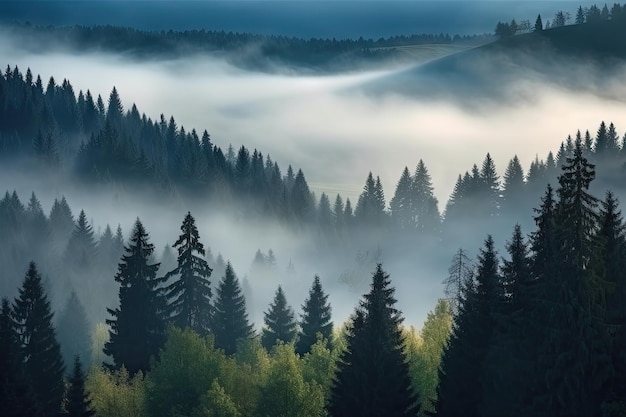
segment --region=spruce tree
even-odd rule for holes
[[[465,284],[449,342],[444,351],[439,372],[439,384],[437,390],[437,399],[434,405],[437,417],[473,417],[480,416],[486,394],[485,385],[488,381],[484,380],[486,361],[499,304],[502,300],[503,290],[498,269],[498,260],[492,237],[488,236],[478,258],[478,262],[475,281],[469,280]]]
[[[264,326],[262,330],[261,342],[264,348],[269,351],[279,341],[286,343],[292,343],[295,339],[297,335],[297,324],[294,316],[294,312],[288,304],[284,293],[280,285],[275,294],[273,302],[268,311],[264,313]]]
[[[72,291],[65,305],[64,309],[60,312],[57,327],[58,340],[61,347],[61,351],[64,362],[68,364],[73,362],[74,356],[78,355],[83,358],[88,368],[91,363],[91,341],[90,327],[85,310],[76,293]]]
[[[547,277],[541,296],[542,305],[550,305],[545,336],[541,341],[537,363],[545,385],[537,387],[533,415],[600,415],[601,392],[608,387],[610,371],[610,355],[606,347],[607,333],[600,319],[603,315],[600,303],[606,285],[598,268],[598,242],[594,235],[598,222],[598,216],[596,212],[597,200],[587,192],[595,174],[595,168],[584,157],[581,141],[577,140],[572,155],[567,157],[563,167],[563,173],[559,178],[558,201],[556,205],[556,257],[558,263],[552,275]]]
[[[397,184],[394,196],[390,202],[391,216],[395,226],[402,230],[414,230],[416,217],[414,204],[412,200],[413,180],[407,166],[405,167]]]
[[[404,342],[401,329],[402,319],[401,312],[395,308],[394,289],[391,285],[389,275],[382,270],[382,266],[378,264],[372,280],[371,289],[364,297],[354,315],[347,339],[347,348],[342,354],[338,363],[328,409],[331,417],[367,417],[371,416],[404,417],[415,416],[418,411],[418,399],[412,388],[407,360],[404,351]]]
[[[91,417],[95,415],[95,411],[93,410],[89,396],[85,389],[85,377],[79,355],[74,356],[73,370],[68,382],[68,386],[66,395],[65,410],[62,416],[71,417]]]
[[[88,224],[85,212],[81,210],[74,229],[69,241],[66,252],[66,261],[70,267],[82,270],[89,267],[94,263],[97,252],[96,247],[96,243],[91,225]]]
[[[227,355],[231,355],[235,353],[237,348],[237,343],[242,340],[252,337],[254,333],[251,325],[248,320],[248,316],[246,310],[245,298],[242,293],[238,278],[237,278],[230,262],[228,261],[224,275],[217,289],[217,297],[214,308],[214,313],[212,319],[212,329],[215,339],[215,346],[223,350]]]
[[[316,343],[318,332],[327,343],[331,342],[333,327],[331,320],[331,308],[328,302],[328,295],[324,293],[319,277],[316,275],[311,288],[309,292],[309,296],[304,305],[299,328],[298,339],[296,346],[296,353],[303,356],[310,351],[312,345]]]
[[[165,294],[169,302],[170,318],[173,324],[183,329],[187,327],[203,335],[209,333],[212,307],[211,302],[212,293],[209,280],[212,270],[204,258],[205,252],[203,244],[199,240],[199,234],[193,217],[188,211],[181,226],[181,234],[173,246],[178,249],[177,267],[165,275],[164,279],[176,277],[174,282],[165,287]]]
[[[64,390],[63,376],[65,368],[60,349],[52,323],[53,314],[48,300],[43,288],[41,277],[38,272],[35,263],[31,262],[18,296],[14,301],[13,310],[13,318],[17,331],[24,371],[33,389],[35,397],[45,416],[53,416],[60,413]]]
[[[43,416],[26,376],[22,367],[22,357],[19,349],[18,334],[17,336],[15,325],[12,319],[12,311],[8,299],[3,298],[0,313],[0,403],[3,416],[12,417],[18,417]]]
[[[120,285],[119,294],[119,307],[114,309],[107,309],[112,318],[105,321],[110,327],[109,333],[110,339],[104,346],[104,353],[112,357],[115,363],[106,366],[112,369],[119,369],[123,366],[127,369],[130,375],[134,375],[139,371],[145,372],[149,370],[151,357],[158,357],[159,352],[165,341],[165,325],[163,312],[166,307],[160,287],[160,280],[155,277],[160,264],[149,263],[155,247],[148,240],[149,236],[138,218],[134,226],[129,245],[125,249],[125,253],[121,259],[115,279]]]
[[[438,207],[438,201],[434,194],[434,189],[432,183],[431,177],[426,167],[424,162],[420,159],[416,168],[412,186],[413,205],[416,218],[415,221],[418,232],[425,233],[436,233],[440,231],[441,221],[441,216]]]

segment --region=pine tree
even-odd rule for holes
[[[535,24],[535,31],[538,32],[543,31],[543,25],[540,13],[537,17]]]
[[[96,414],[91,405],[91,401],[88,394],[85,389],[85,377],[79,355],[75,355],[73,369],[69,382],[66,396],[65,411],[62,416],[73,417],[91,417]]]
[[[594,166],[584,158],[582,144],[577,140],[572,156],[567,157],[559,180],[558,199],[556,206],[556,258],[558,262],[551,275],[546,277],[540,297],[542,305],[551,305],[537,360],[540,376],[538,385],[535,389],[533,415],[600,415],[601,392],[608,386],[610,371],[610,354],[605,348],[607,334],[599,321],[602,314],[597,302],[602,299],[605,286],[597,269],[598,247],[594,234],[598,219],[595,209],[598,201],[587,192],[595,173]],[[571,343],[573,337],[578,343]]]
[[[110,327],[109,333],[110,339],[104,346],[104,353],[114,359],[114,365],[105,365],[112,369],[119,369],[123,366],[127,369],[130,375],[134,375],[139,371],[145,372],[149,370],[151,357],[158,357],[159,352],[165,341],[165,328],[163,312],[166,306],[159,285],[161,281],[155,277],[160,264],[150,264],[150,259],[154,251],[154,247],[148,240],[149,236],[138,218],[135,223],[129,245],[125,249],[125,253],[121,259],[115,279],[120,285],[119,294],[119,307],[115,309],[107,309],[112,318],[105,321]]]
[[[0,315],[0,402],[2,409],[2,415],[9,417],[19,417],[42,416],[42,413],[33,394],[32,389],[24,373],[22,366],[22,357],[19,349],[18,334],[17,336],[15,325],[12,319],[12,311],[8,299],[4,298],[2,300]]]
[[[448,277],[443,282],[444,286],[444,292],[452,307],[453,312],[457,313],[463,289],[467,281],[473,278],[473,266],[471,261],[467,255],[467,251],[461,248],[460,248],[455,254],[448,269]]]
[[[502,195],[502,203],[503,209],[508,213],[514,213],[521,209],[520,205],[525,201],[525,192],[524,173],[520,162],[516,154],[513,159],[509,163],[506,169],[503,177],[504,181]]]
[[[207,334],[210,328],[211,312],[212,308],[211,301],[212,293],[209,280],[212,270],[204,258],[200,257],[205,255],[204,245],[199,241],[199,234],[193,217],[188,211],[181,226],[181,234],[173,246],[178,249],[178,264],[176,268],[165,275],[164,279],[176,276],[176,280],[165,288],[165,295],[169,301],[170,319],[174,324],[182,329],[188,327],[200,334]]]
[[[58,338],[64,363],[72,363],[74,356],[78,355],[84,359],[88,367],[91,362],[90,328],[85,309],[74,291],[72,291],[63,310],[60,312],[57,327]]]
[[[581,24],[585,23],[585,13],[581,5],[579,7],[577,10],[575,21],[576,24]]]
[[[15,300],[13,307],[13,319],[16,326],[25,373],[32,386],[36,398],[45,416],[53,416],[59,414],[64,391],[63,376],[65,368],[52,323],[53,314],[50,308],[50,304],[44,291],[41,278],[34,262],[31,262],[18,296]]]
[[[345,417],[385,416],[390,417],[415,416],[418,411],[418,399],[412,388],[407,360],[403,350],[404,341],[400,327],[403,319],[400,312],[395,307],[394,289],[387,274],[383,270],[379,263],[373,276],[370,292],[365,295],[354,315],[347,339],[347,348],[342,354],[338,363],[328,409],[331,417]]]
[[[238,278],[237,278],[230,263],[228,261],[224,275],[218,286],[212,321],[212,329],[215,339],[215,346],[223,350],[227,355],[231,355],[235,353],[237,348],[237,343],[242,340],[252,337],[254,333],[251,325],[248,320],[248,316],[246,310],[245,298],[242,293]]]
[[[390,202],[391,216],[394,223],[400,230],[414,230],[416,226],[415,221],[416,217],[414,203],[412,200],[413,180],[407,166],[405,167],[397,184],[394,196]]]
[[[412,192],[415,209],[416,221],[416,226],[418,231],[424,233],[436,233],[440,231],[441,221],[441,216],[438,207],[438,201],[434,194],[434,190],[430,175],[422,159],[420,159],[416,168],[413,180]]]
[[[81,210],[68,244],[65,257],[67,262],[71,267],[83,270],[93,265],[97,253],[96,244],[92,227],[88,224],[85,212]]]
[[[266,350],[271,350],[274,345],[279,341],[286,343],[292,343],[295,339],[297,335],[297,325],[294,317],[294,313],[290,306],[288,306],[286,298],[281,286],[279,286],[276,292],[273,302],[268,311],[264,313],[264,321],[265,325],[262,331],[261,341]]]
[[[333,327],[331,320],[331,308],[328,302],[328,295],[324,293],[319,277],[316,275],[311,288],[309,292],[309,296],[304,305],[299,328],[298,339],[296,346],[296,353],[302,356],[309,352],[313,344],[316,344],[318,332],[327,343],[331,342]]]
[[[475,280],[466,282],[449,342],[444,351],[439,373],[439,384],[437,390],[437,399],[434,405],[437,417],[475,417],[481,415],[480,409],[488,393],[484,386],[489,382],[484,380],[486,360],[497,313],[503,294],[498,268],[498,260],[492,237],[488,236],[478,258],[478,263]],[[463,385],[457,382],[464,381]]]

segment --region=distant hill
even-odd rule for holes
[[[626,20],[615,20],[566,26],[506,38],[481,46],[460,52],[380,78],[361,87],[371,94],[392,93],[424,97],[453,97],[463,100],[516,98],[529,92],[514,86],[516,81],[548,82],[570,89],[593,89],[597,92],[611,95],[608,86],[611,76],[615,75],[626,58]]]

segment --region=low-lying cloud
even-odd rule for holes
[[[569,91],[563,87],[543,83],[537,79],[521,79],[512,87],[526,93],[518,100],[486,105],[477,98],[475,107],[467,107],[468,96],[462,104],[449,97],[445,100],[391,93],[371,96],[355,87],[392,75],[392,71],[320,76],[274,75],[246,72],[214,59],[196,57],[186,60],[135,62],[104,54],[75,55],[64,53],[33,55],[24,53],[5,39],[0,45],[0,55],[6,63],[41,75],[45,86],[50,75],[59,83],[66,77],[76,90],[88,90],[106,100],[112,87],[116,86],[127,109],[135,102],[140,111],[156,120],[162,112],[169,119],[170,114],[188,130],[208,130],[214,143],[226,149],[230,143],[258,149],[278,162],[285,173],[288,163],[303,170],[310,185],[318,196],[324,191],[333,199],[337,191],[355,203],[369,170],[380,176],[389,202],[394,192],[396,183],[405,165],[413,171],[420,158],[424,160],[432,176],[436,194],[443,209],[458,174],[481,162],[487,152],[491,153],[501,174],[510,158],[517,154],[526,170],[537,154],[542,159],[577,129],[594,131],[601,120],[612,121],[622,129],[621,117],[626,113],[626,102],[607,98],[592,91]],[[261,228],[245,239],[226,239],[231,230],[220,228],[225,220],[212,214],[203,224],[213,240],[227,242],[218,249],[234,260],[236,270],[243,276],[255,250],[298,245],[289,235],[276,235]],[[132,204],[108,203],[123,212],[92,213],[107,203],[89,199],[70,203],[72,208],[82,206],[98,222],[122,223],[127,231],[135,217],[145,212]],[[185,209],[180,210],[163,230],[160,224],[155,235],[158,245],[174,240]],[[432,286],[420,296],[433,301],[411,311],[413,317],[423,318],[435,302],[433,294],[441,294],[441,287]],[[148,230],[166,214],[154,210],[145,221]],[[306,294],[306,288],[301,288],[289,301],[297,308]],[[12,178],[1,175],[0,189],[15,189]],[[272,298],[269,289],[258,301],[264,310]],[[344,319],[354,304],[344,304],[336,309]],[[302,272],[311,276],[303,280],[309,285],[315,271],[311,265]],[[290,254],[278,252],[282,268],[286,266]],[[430,282],[438,284],[445,276],[429,277]],[[30,187],[39,193],[36,183]],[[50,194],[64,194],[63,189]]]

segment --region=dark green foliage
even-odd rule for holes
[[[71,268],[75,268],[82,271],[93,265],[97,254],[96,243],[91,225],[88,224],[85,212],[81,210],[71,237],[66,250],[65,259]]]
[[[149,370],[151,357],[158,357],[159,352],[165,341],[165,325],[164,320],[165,300],[159,287],[160,281],[156,276],[159,265],[150,263],[150,259],[154,251],[154,247],[148,240],[148,234],[139,219],[137,219],[130,239],[129,245],[125,247],[125,252],[121,259],[115,279],[120,285],[119,294],[119,307],[114,309],[107,309],[112,318],[105,321],[110,327],[109,333],[110,339],[105,345],[104,353],[112,357],[114,363],[108,367],[114,369],[120,369],[123,365],[131,375]]]
[[[498,269],[498,260],[492,237],[488,236],[478,258],[478,262],[475,280],[465,282],[451,336],[442,358],[439,374],[439,385],[437,391],[437,399],[434,404],[437,417],[471,417],[480,416],[485,399],[487,382],[484,378],[486,361],[499,307],[503,299],[504,291]],[[457,382],[464,381],[463,385]]]
[[[387,274],[383,270],[379,263],[372,279],[371,290],[364,297],[353,316],[352,325],[348,333],[347,348],[342,354],[338,363],[328,409],[331,417],[348,417],[383,416],[391,417],[414,416],[418,413],[418,397],[412,390],[407,361],[403,349],[404,342],[400,327],[403,320],[400,311],[395,308],[394,289]]]
[[[66,395],[65,410],[62,416],[71,417],[91,417],[95,415],[95,412],[92,408],[89,396],[85,389],[85,375],[82,369],[82,365],[79,357],[77,354],[74,358],[72,373],[68,381],[68,386]]]
[[[328,302],[328,295],[324,293],[319,277],[316,275],[303,309],[299,328],[298,339],[296,346],[296,353],[303,356],[310,351],[311,347],[317,340],[319,333],[326,342],[331,342],[332,337],[333,325],[331,321],[331,308]]]
[[[355,211],[355,219],[363,226],[380,226],[384,224],[386,215],[385,212],[385,201],[383,189],[378,176],[375,181],[371,171],[366,180],[363,190],[359,198]]]
[[[537,32],[539,32],[543,30],[543,23],[541,17],[541,16],[539,13],[535,22],[534,30]]]
[[[181,234],[173,246],[178,249],[177,267],[165,275],[164,280],[175,277],[175,281],[165,287],[165,294],[169,302],[170,318],[173,324],[183,329],[187,327],[202,335],[207,334],[210,328],[211,312],[212,308],[211,301],[212,293],[209,280],[212,270],[204,258],[200,257],[205,255],[204,245],[199,241],[199,234],[193,217],[188,211],[181,226]]]
[[[269,351],[279,341],[286,343],[290,343],[294,342],[297,335],[297,324],[295,320],[294,312],[288,304],[284,293],[280,285],[276,292],[273,302],[268,311],[264,313],[264,326],[262,330],[261,341],[264,348]]]
[[[239,341],[253,336],[252,326],[249,322],[246,310],[245,299],[240,287],[239,282],[230,263],[227,263],[224,275],[218,286],[212,321],[212,329],[215,339],[215,346],[223,350],[227,355],[231,355],[235,353]]]
[[[52,323],[53,314],[50,308],[50,304],[43,289],[41,279],[34,262],[31,262],[18,296],[15,300],[13,308],[13,320],[16,327],[24,371],[32,387],[37,402],[38,402],[45,416],[53,416],[60,413],[64,390],[63,376],[65,368]]]
[[[8,300],[3,297],[0,315],[0,402],[2,409],[2,415],[8,417],[20,417],[41,416],[43,415],[33,394],[32,389],[24,373],[22,366],[22,358],[19,348],[18,335],[13,321],[11,308]]]
[[[72,363],[75,356],[81,356],[88,369],[91,363],[91,348],[90,344],[91,336],[90,327],[84,307],[78,298],[75,292],[72,291],[65,305],[64,309],[60,312],[57,325],[58,340],[60,344],[63,359],[66,364]]]

